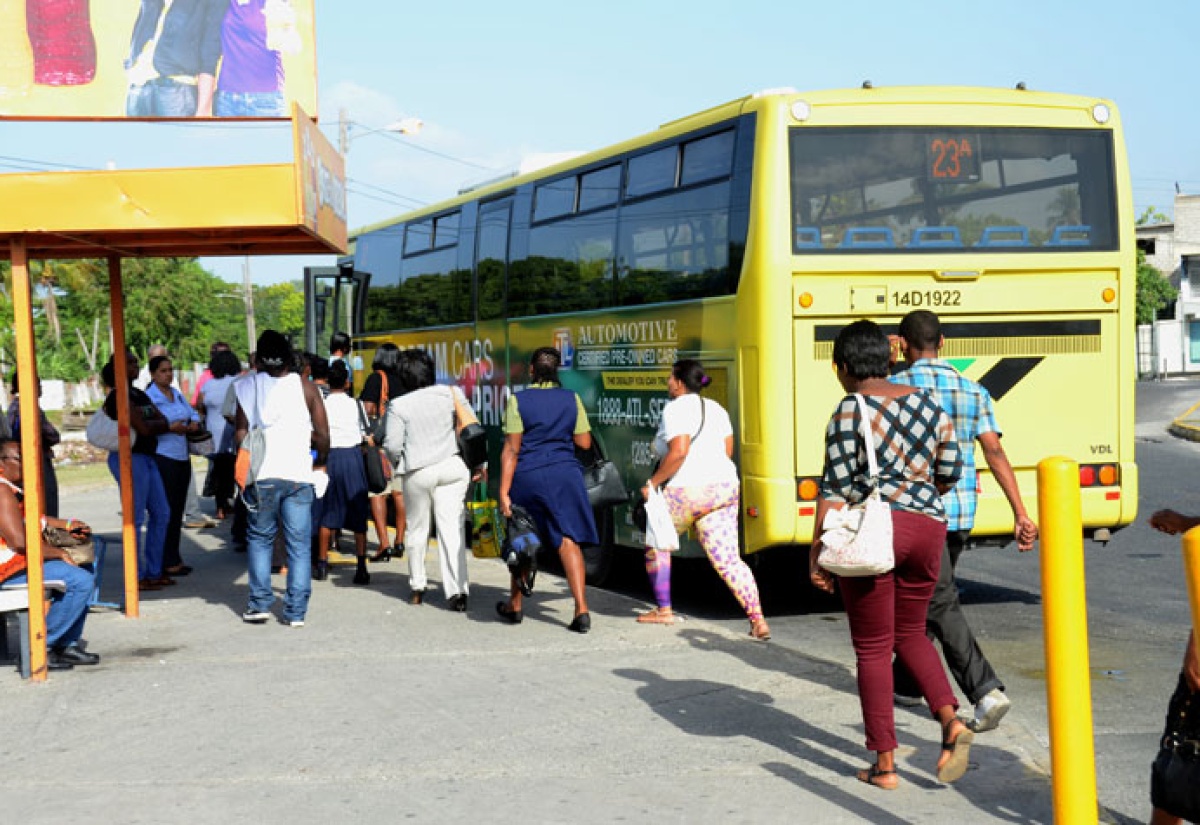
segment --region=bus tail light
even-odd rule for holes
[[[803,478],[798,480],[797,485],[797,496],[799,501],[815,501],[817,497],[819,489],[818,479],[814,478]]]
[[[1080,465],[1079,472],[1080,487],[1114,486],[1118,485],[1120,477],[1118,464],[1086,464]]]

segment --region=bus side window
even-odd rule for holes
[[[984,229],[980,239],[974,246],[981,247],[1026,247],[1030,245],[1028,228],[1022,226],[989,226]]]

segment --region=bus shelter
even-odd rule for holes
[[[292,105],[293,158],[291,163],[221,167],[38,173],[0,175],[0,201],[9,207],[0,212],[0,259],[11,260],[18,378],[22,387],[37,386],[32,291],[30,260],[91,258],[108,260],[113,352],[125,351],[124,305],[120,263],[123,258],[345,253],[347,241],[344,160],[298,105]],[[31,677],[40,682],[47,678],[46,636],[41,526],[44,509],[40,427],[22,427],[21,432],[26,516],[25,525],[29,584]],[[118,393],[125,612],[130,618],[139,616],[137,537],[135,532],[128,394]],[[37,394],[26,392],[19,395],[21,419],[37,421]],[[116,385],[125,387],[129,381],[124,358],[115,358]]]

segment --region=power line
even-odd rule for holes
[[[385,137],[402,146],[470,167],[481,170],[491,172],[496,172],[503,171],[495,167],[490,167],[486,166],[421,146],[403,138],[387,133],[383,133]]]

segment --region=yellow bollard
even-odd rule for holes
[[[1040,518],[1042,590],[1053,793],[1055,820],[1059,825],[1095,824],[1098,817],[1087,627],[1086,592],[1083,553],[1083,538],[1078,463],[1061,456],[1044,459],[1038,465],[1038,502]]]
[[[1184,568],[1191,609],[1192,626],[1196,643],[1200,646],[1200,526],[1186,532],[1182,540]]]

